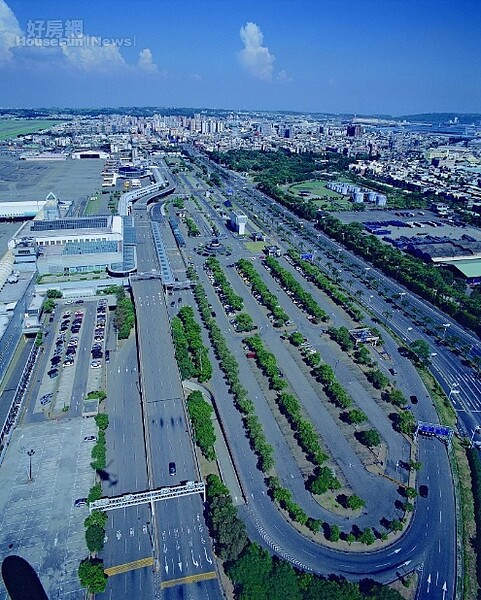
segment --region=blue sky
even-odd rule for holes
[[[99,0],[92,2],[73,0],[0,0],[0,107],[63,106],[67,107],[134,106],[202,107],[257,110],[284,110],[398,115],[420,112],[481,112],[481,0],[143,0]],[[54,45],[58,35],[63,37],[69,21],[83,34],[80,47]]]

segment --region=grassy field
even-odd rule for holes
[[[265,242],[255,242],[251,241],[253,242],[245,242],[244,246],[249,252],[257,254],[262,252],[266,244]]]
[[[45,129],[62,122],[61,120],[36,119],[32,120],[26,119],[0,119],[0,140],[5,140],[10,138],[14,138],[19,135],[34,133],[40,130]]]
[[[351,202],[346,198],[336,192],[328,189],[323,181],[312,180],[294,184],[286,187],[286,190],[300,199],[307,198],[311,198],[319,208],[334,209],[341,209],[351,207]],[[301,195],[302,192],[309,194],[310,195]]]
[[[299,196],[301,192],[308,192],[309,194],[336,199],[342,198],[342,196],[336,192],[332,191],[325,187],[325,183],[321,181],[305,181],[307,182],[298,183],[290,186],[288,191],[294,194]]]

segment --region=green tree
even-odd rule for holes
[[[406,497],[410,499],[413,499],[417,497],[418,493],[416,489],[412,487],[407,487],[405,490]]]
[[[249,543],[240,557],[230,566],[228,566],[228,574],[234,584],[240,593],[239,597],[253,600],[258,599],[268,598],[268,590],[269,578],[272,568],[272,558],[267,551],[263,549],[255,543]]]
[[[86,558],[79,564],[78,574],[81,585],[89,591],[89,593],[101,593],[106,590],[107,582],[107,576],[104,572],[103,560],[91,558]]]
[[[393,532],[400,532],[403,530],[403,526],[402,522],[397,519],[393,519],[390,523],[389,525],[389,529]]]
[[[218,475],[213,474],[209,474],[206,479],[207,489],[207,498],[212,499],[217,496],[229,496],[229,491]]]
[[[250,315],[246,313],[239,313],[236,318],[236,325],[237,331],[242,332],[247,332],[252,331],[255,327],[254,321]]]
[[[365,413],[359,409],[351,409],[346,415],[346,417],[349,423],[354,424],[360,424],[366,421],[367,417]]]
[[[362,431],[357,434],[359,441],[364,445],[370,447],[380,446],[381,440],[379,434],[375,429],[369,429],[371,430]]]
[[[53,312],[56,306],[55,300],[51,299],[48,298],[44,300],[42,307],[42,311],[45,313],[49,314]]]
[[[307,527],[314,533],[318,533],[320,530],[323,522],[317,519],[309,518],[308,519],[306,523]]]
[[[366,545],[372,545],[375,541],[375,536],[371,528],[366,528],[358,538],[359,539],[357,540]]]
[[[312,493],[319,495],[323,494],[329,490],[333,490],[340,489],[341,485],[338,479],[334,475],[331,469],[327,467],[320,467],[317,472],[314,478],[310,481],[309,488]]]
[[[396,388],[394,388],[386,392],[384,396],[385,400],[396,406],[400,407],[405,406],[407,401],[405,397],[401,391]]]
[[[95,483],[91,488],[88,495],[87,501],[89,504],[94,501],[99,500],[102,496],[102,490],[101,483]]]
[[[425,364],[429,362],[430,352],[428,343],[425,340],[420,339],[412,341],[409,347],[419,361],[420,363]]]
[[[107,513],[96,509],[92,511],[90,515],[85,519],[84,524],[86,528],[93,525],[97,525],[105,529],[106,524],[108,519]]]
[[[272,600],[289,598],[289,600],[301,600],[302,596],[300,591],[297,577],[294,568],[286,561],[274,559],[273,566],[268,578],[268,584],[269,596]]]
[[[364,507],[365,503],[361,498],[356,495],[351,495],[347,500],[347,506],[352,510],[358,510]]]
[[[87,547],[90,552],[99,552],[103,549],[104,543],[105,532],[104,528],[97,524],[93,524],[88,526],[85,533],[86,543]]]
[[[337,524],[333,524],[329,526],[329,540],[332,542],[338,542],[340,538],[340,529],[338,525]]]
[[[232,561],[237,559],[246,546],[248,540],[244,523],[237,516],[237,512],[231,500],[230,496],[216,496],[210,503],[209,522],[213,537],[215,540],[216,551],[221,558],[226,561]]]
[[[95,422],[99,429],[105,431],[107,428],[109,424],[109,419],[108,414],[104,413],[100,413],[95,416]]]
[[[408,464],[410,469],[415,471],[419,471],[422,467],[422,463],[418,461],[410,460]]]
[[[290,340],[291,344],[297,347],[304,343],[305,339],[303,335],[299,332],[293,332],[289,337],[289,342]]]
[[[382,389],[387,387],[389,383],[389,380],[387,376],[383,374],[378,368],[370,370],[367,374],[368,379],[376,389]]]

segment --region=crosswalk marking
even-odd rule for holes
[[[104,573],[109,577],[115,575],[127,572],[133,570],[146,567],[153,565],[153,559],[154,558],[150,557],[145,558],[115,566],[109,567],[104,569]]]
[[[195,583],[199,581],[206,580],[214,579],[218,576],[214,570],[210,572],[197,574],[188,576],[181,578],[161,582],[161,589],[173,587],[177,585],[186,584],[190,584]]]

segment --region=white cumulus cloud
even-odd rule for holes
[[[69,37],[66,43],[54,45],[45,42],[57,42],[56,38],[51,40],[40,37],[26,40],[26,33],[21,28],[15,15],[4,0],[0,0],[0,68],[9,64],[18,67],[41,69],[41,67],[71,69],[86,72],[97,73],[117,73],[122,70],[131,71],[136,69],[149,73],[158,73],[158,68],[154,61],[151,50],[147,48],[142,50],[139,54],[137,63],[127,63],[122,52],[123,45],[130,46],[129,39],[106,39],[101,36],[95,36],[84,34],[77,37]]]
[[[275,56],[270,53],[268,48],[263,45],[263,35],[259,27],[255,23],[249,22],[240,29],[240,36],[244,46],[242,50],[238,52],[238,58],[243,67],[253,75],[258,78],[267,81],[272,81],[273,73],[273,64],[275,60]]]
[[[18,45],[18,40],[23,34],[16,17],[4,0],[0,0],[0,66],[4,65],[12,60],[13,56],[11,49]]]
[[[152,53],[150,49],[147,48],[142,50],[139,54],[138,63],[138,67],[145,72],[154,73],[158,72],[158,67],[154,62]]]
[[[69,66],[85,71],[96,71],[105,72],[120,68],[124,68],[126,63],[117,46],[113,45],[106,45],[98,44],[95,37],[83,36],[79,41],[78,45],[65,45],[61,46],[62,53],[68,62]]]

